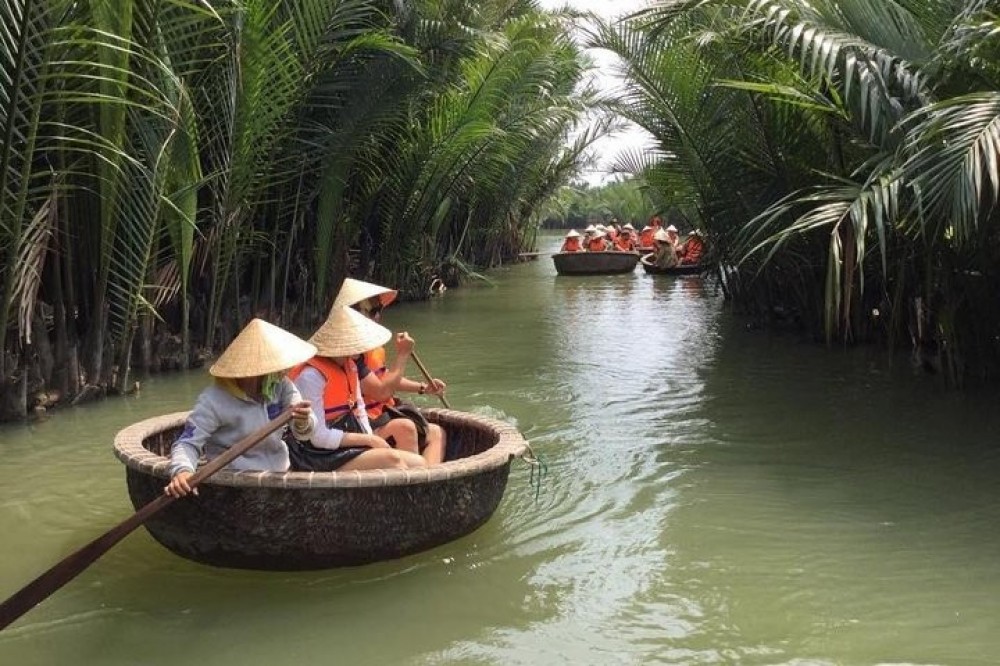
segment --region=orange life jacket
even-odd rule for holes
[[[606,248],[605,240],[601,237],[595,237],[587,241],[586,246],[587,251],[604,251]]]
[[[564,252],[574,252],[581,251],[582,249],[579,238],[574,237],[572,238],[567,238],[562,246],[561,251]]]
[[[617,237],[614,242],[615,248],[621,251],[634,251],[635,247],[630,235],[626,237],[624,234]]]
[[[702,255],[704,245],[702,240],[697,236],[690,236],[684,246],[683,254],[680,260],[680,264],[699,264]]]
[[[287,375],[294,381],[307,367],[311,367],[318,371],[325,379],[323,402],[326,423],[328,427],[351,412],[356,404],[356,388],[360,380],[356,364],[353,359],[348,359],[343,368],[330,358],[315,356],[308,361],[293,368]]]
[[[640,237],[639,245],[642,247],[653,247],[654,243],[654,239],[655,229],[650,228],[641,232]]]
[[[365,353],[364,356],[365,363],[371,372],[381,379],[387,373],[386,356],[386,352],[385,347],[379,347]],[[365,402],[365,407],[370,420],[374,420],[381,416],[386,406],[394,406],[396,403],[395,398],[390,397],[388,400],[380,401],[364,396]]]

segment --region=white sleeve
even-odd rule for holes
[[[283,377],[279,385],[280,397],[280,401],[283,409],[287,409],[292,406],[301,402],[303,398],[296,386],[289,378]],[[315,409],[309,419],[308,429],[302,433],[296,432],[294,426],[288,429],[297,440],[310,440],[313,436],[318,424]]]
[[[328,428],[326,424],[324,399],[323,399],[326,381],[322,374],[312,367],[306,367],[294,381],[296,387],[302,395],[302,399],[310,401],[316,422],[310,441],[314,447],[326,449],[336,449],[340,447],[344,434],[342,430]]]
[[[361,387],[361,381],[359,380],[356,385],[355,390],[356,406],[354,410],[355,417],[362,429],[364,433],[373,434],[373,430],[370,424]]]
[[[207,388],[199,396],[193,409],[187,418],[182,433],[173,444],[171,450],[171,462],[169,473],[171,477],[182,471],[194,472],[197,467],[199,458],[203,454],[205,445],[213,433],[221,426]]]

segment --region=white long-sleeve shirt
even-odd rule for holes
[[[324,398],[326,380],[320,372],[312,367],[306,367],[295,380],[295,384],[304,399],[311,402],[314,418],[318,421],[310,440],[314,447],[326,449],[335,449],[340,448],[345,431],[326,426]],[[361,388],[361,380],[359,377],[355,384],[355,405],[352,412],[365,433],[371,434],[372,430],[364,404]]]
[[[283,378],[276,389],[274,401],[265,404],[240,395],[217,381],[201,392],[180,436],[172,445],[170,473],[171,477],[181,471],[195,472],[200,457],[203,453],[208,460],[213,459],[251,433],[262,427],[290,406],[303,400],[300,393],[289,378]],[[228,469],[285,472],[290,467],[287,447],[282,440],[282,428],[273,433],[228,465]],[[318,422],[312,414],[308,432],[298,434],[297,439],[310,439]]]

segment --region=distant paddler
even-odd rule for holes
[[[678,258],[674,243],[671,242],[671,238],[667,231],[660,229],[654,235],[655,246],[653,263],[656,267],[665,269],[675,267],[678,262]]]

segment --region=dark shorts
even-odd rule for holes
[[[380,428],[385,425],[393,418],[387,411],[383,411],[378,417],[374,419],[370,419],[370,425],[373,430]]]
[[[289,453],[291,471],[303,471],[326,472],[334,471],[341,467],[370,449],[366,447],[342,447],[332,450],[316,448],[306,442],[301,442],[290,437],[287,442]]]
[[[386,406],[382,414],[376,419],[369,421],[373,430],[383,427],[392,420],[402,418],[408,419],[414,422],[417,431],[418,451],[423,452],[427,444],[427,434],[429,427],[428,421],[414,405],[397,400],[396,406]],[[388,441],[391,447],[396,448],[396,443],[390,437]]]

